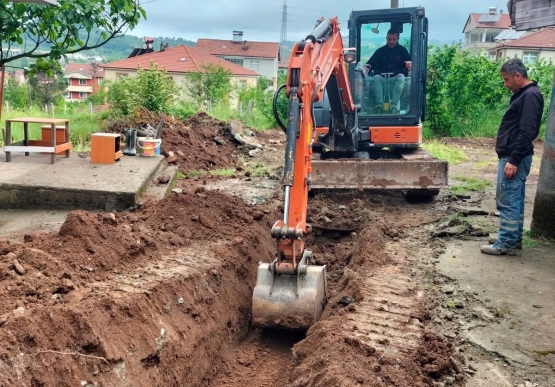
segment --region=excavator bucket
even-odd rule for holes
[[[326,294],[326,273],[325,266],[307,265],[305,274],[278,274],[271,271],[272,264],[260,263],[258,268],[256,285],[253,292],[252,307],[252,320],[253,326],[260,328],[283,329],[297,331],[305,331],[320,318],[324,307],[327,301]]]

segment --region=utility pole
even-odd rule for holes
[[[531,227],[532,234],[551,239],[555,238],[555,141],[555,73],[553,79],[553,85],[546,129],[543,154],[542,156],[540,170],[535,199]]]
[[[287,39],[287,5],[286,0],[284,0],[284,2],[282,12],[281,34],[280,39],[280,45],[282,45]]]
[[[391,8],[399,8],[399,0],[391,0]]]

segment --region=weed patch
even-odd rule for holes
[[[484,191],[489,188],[493,185],[489,180],[473,177],[467,176],[455,176],[451,179],[462,183],[449,187],[454,195],[466,193],[470,191],[475,192],[480,192]]]
[[[455,165],[467,161],[466,155],[459,149],[441,143],[437,141],[431,141],[423,144],[422,147],[428,151],[431,155],[439,159],[448,161],[450,165]]]
[[[231,168],[219,168],[221,169],[217,169],[210,172],[213,176],[219,176],[230,177],[234,175],[235,173],[235,169]]]

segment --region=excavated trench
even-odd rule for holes
[[[81,211],[71,212],[58,232],[46,234],[28,233],[21,244],[0,240],[0,356],[0,387],[15,386],[48,387],[161,386],[326,386],[433,386],[433,381],[450,370],[451,347],[423,328],[427,315],[410,270],[418,253],[398,247],[394,240],[405,237],[405,232],[435,219],[422,208],[407,211],[402,194],[350,192],[330,195],[319,194],[309,200],[309,220],[314,230],[307,243],[319,265],[326,265],[330,298],[321,320],[305,334],[251,328],[251,298],[259,261],[270,262],[275,252],[275,241],[268,235],[273,223],[281,217],[280,201],[275,201],[275,181],[263,180],[256,185],[251,179],[208,180],[203,178],[177,182],[183,192],[144,206],[135,212],[93,214]],[[163,133],[163,152],[175,151],[181,171],[234,166],[237,161],[237,148],[230,142],[215,142],[214,133],[224,137],[228,126],[201,113]],[[244,189],[246,200],[231,195]]]
[[[84,386],[242,386],[340,386],[363,385],[428,386],[437,377],[449,370],[449,347],[424,329],[421,322],[426,318],[406,269],[410,252],[389,251],[390,235],[401,235],[370,209],[371,200],[387,201],[398,200],[385,197],[375,199],[348,195],[328,198],[321,196],[311,200],[310,220],[314,226],[314,234],[309,240],[318,263],[327,265],[330,298],[321,320],[306,335],[250,328],[250,303],[258,262],[271,260],[275,244],[267,232],[280,212],[271,205],[248,206],[240,199],[195,187],[179,195],[174,195],[134,213],[94,214],[78,211],[70,214],[58,233],[26,235],[23,245],[5,241],[0,244],[0,340],[5,343],[0,350],[0,386],[73,386],[80,382]],[[14,269],[13,260],[17,261],[24,271]]]

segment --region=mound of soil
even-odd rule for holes
[[[175,162],[180,166],[181,171],[185,173],[194,170],[210,170],[235,166],[238,160],[239,151],[235,142],[231,139],[229,124],[218,120],[205,113],[200,112],[186,120],[182,126],[174,126],[170,128],[164,128],[162,135],[162,145],[161,149],[162,153],[168,155],[171,150],[175,155],[176,159],[167,161]]]
[[[133,213],[115,213],[95,214],[79,211],[72,212],[57,233],[25,235],[25,244],[0,241],[0,342],[0,385],[73,386],[82,381],[95,380],[86,385],[105,386],[121,384],[123,379],[132,385],[200,385],[205,378],[216,373],[221,343],[242,338],[248,325],[252,289],[259,260],[270,261],[275,245],[268,232],[275,219],[274,210],[246,205],[241,199],[198,188],[179,195],[175,194]],[[157,369],[166,369],[162,375]]]

